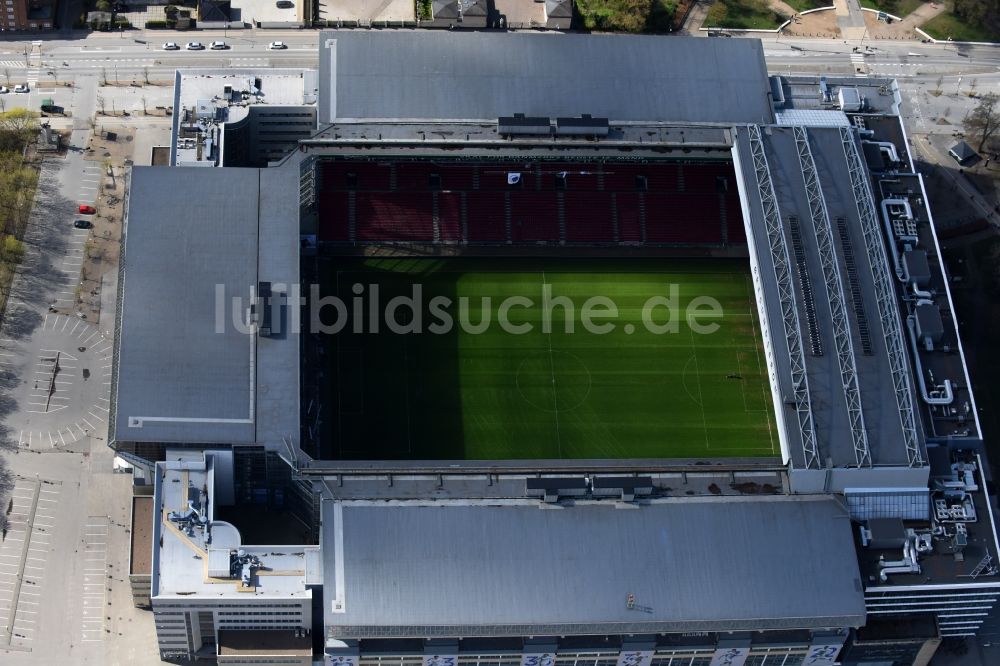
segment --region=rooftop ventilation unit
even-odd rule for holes
[[[507,136],[546,136],[551,134],[551,125],[549,117],[527,117],[522,113],[516,113],[512,116],[508,117],[499,117],[497,123],[497,130],[499,134]]]
[[[636,497],[650,495],[653,490],[652,477],[603,477],[593,479],[592,486],[594,496],[617,496],[624,501],[634,501]]]
[[[578,118],[573,118],[561,117],[556,119],[556,135],[563,136],[582,136],[605,137],[609,134],[609,120],[606,118],[594,118],[588,114],[584,114]]]
[[[582,477],[576,478],[550,478],[526,478],[526,495],[530,497],[541,497],[545,503],[556,503],[560,497],[579,496],[585,495],[589,487],[588,479]]]

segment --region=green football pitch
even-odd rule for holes
[[[335,295],[345,304],[340,313],[323,311],[323,322],[344,324],[341,330],[321,335],[324,362],[321,400],[323,448],[332,458],[344,460],[395,460],[640,459],[778,456],[774,419],[748,264],[737,260],[635,259],[626,260],[334,258],[322,260],[320,279],[326,295]],[[722,316],[687,321],[687,308],[697,296],[715,300]],[[584,303],[593,296],[605,296],[602,313],[613,303],[617,316],[584,320]],[[398,330],[390,331],[387,307],[397,297],[413,297],[415,285],[420,294],[414,307],[396,300],[391,320]],[[594,330],[593,324],[611,324],[612,331]],[[645,305],[656,296],[662,298],[654,308]],[[700,327],[717,323],[714,333]]]

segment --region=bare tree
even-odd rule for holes
[[[101,70],[101,85],[106,86],[108,85],[107,71],[106,68],[102,67]]]
[[[98,94],[96,97],[96,101],[99,111],[100,115],[106,115],[105,99],[103,95]]]
[[[9,88],[10,84],[10,72],[9,68],[5,68],[4,71],[4,75],[6,82],[6,84]]]
[[[968,114],[963,123],[965,131],[977,144],[977,152],[982,152],[988,142],[1000,132],[1000,96],[994,93],[989,93],[982,96],[977,106]]]
[[[142,68],[144,84],[146,85],[150,85],[149,70],[149,66],[145,66]]]
[[[147,99],[144,95],[141,98],[143,112],[143,116],[148,115],[147,106]]]
[[[935,85],[935,92],[937,95],[941,95],[944,78],[943,74],[937,78]]]

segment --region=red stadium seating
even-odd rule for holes
[[[504,219],[504,194],[499,192],[487,192],[469,191],[466,196],[468,242],[475,243],[505,242],[509,240],[507,236]]]
[[[567,242],[609,243],[614,241],[614,230],[613,213],[610,196],[602,192],[585,192],[567,191],[565,195],[565,216],[566,238]]]
[[[621,192],[616,194],[619,232],[619,240],[624,243],[639,243],[643,242],[642,225],[640,214],[640,199],[642,195],[638,193]]]
[[[682,166],[684,185],[684,191],[694,193],[720,193],[718,181],[719,176],[732,181],[732,167],[724,164],[688,164]],[[726,182],[728,187],[735,187],[735,182]]]
[[[426,191],[430,189],[430,178],[431,174],[440,172],[436,165],[431,163],[419,162],[401,162],[396,165],[397,182],[396,188],[402,190],[413,190]]]
[[[654,192],[675,192],[680,191],[679,182],[679,166],[674,164],[647,165],[641,174],[646,177],[649,191]]]
[[[441,190],[446,191],[465,191],[473,189],[474,177],[477,167],[468,165],[452,165],[438,165],[437,171],[441,177]]]
[[[673,244],[738,245],[747,242],[732,163],[631,162],[575,163],[556,162],[504,163],[422,162],[417,160],[392,162],[334,160],[318,165],[317,202],[319,241],[329,243],[381,243],[404,242],[458,244],[634,244],[669,245]],[[521,173],[518,185],[508,185],[508,173]],[[565,189],[557,186],[557,173],[566,173]],[[639,191],[637,177],[644,176],[648,190]],[[720,189],[720,177],[725,181],[725,190]]]
[[[350,241],[349,224],[348,192],[325,190],[320,195],[319,207],[320,211],[319,224],[319,238],[324,241],[341,242]]]
[[[323,164],[321,175],[321,186],[325,188],[348,189],[348,174],[353,173],[357,180],[356,189],[363,190],[384,190],[389,188],[391,168],[388,164],[383,164],[372,162],[344,162],[336,161]]]
[[[437,196],[439,240],[445,243],[453,243],[462,241],[461,220],[461,194],[454,192],[439,192]]]
[[[430,193],[380,193],[358,192],[356,208],[357,222],[357,239],[364,241],[420,241],[429,242],[434,240],[432,213],[432,202]]]
[[[648,169],[640,165],[624,164],[603,164],[603,171],[604,187],[605,191],[637,192],[636,178],[640,175],[644,175]]]
[[[511,211],[511,223],[512,241],[517,242],[521,241],[534,242],[559,242],[558,206],[555,192],[515,191],[510,193]]]
[[[646,198],[646,242],[651,243],[718,243],[722,242],[719,214],[719,204],[717,195],[686,195],[655,193],[647,193]]]

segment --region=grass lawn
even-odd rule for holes
[[[903,18],[924,4],[925,0],[859,0],[862,6],[867,8],[885,12]]]
[[[833,7],[833,0],[786,0],[784,1],[798,12],[801,12],[822,7]]]
[[[667,32],[672,26],[678,2],[674,0],[577,0],[575,4],[575,29],[623,32]]]
[[[943,13],[919,27],[936,39],[947,40],[949,37],[955,41],[988,42],[995,42],[1000,41],[1000,33],[990,30],[987,26],[970,24],[957,15],[950,13]]]
[[[768,8],[766,0],[719,0],[709,9],[704,26],[712,28],[758,29],[776,29],[789,17],[783,17]]]
[[[455,459],[478,460],[537,459],[705,458],[778,455],[771,399],[746,260],[673,260],[383,259],[327,259],[321,280],[348,303],[354,284],[379,285],[379,312],[395,296],[410,295],[415,284],[422,286],[422,333],[405,335],[386,331],[385,316],[379,333],[355,331],[355,322],[324,339],[327,363],[322,403],[324,439],[334,459]],[[642,307],[651,296],[668,296],[670,284],[678,285],[679,324],[674,332],[653,332],[643,323]],[[723,314],[714,333],[698,333],[686,323],[685,308],[698,295],[717,299]],[[617,317],[599,320],[614,325],[610,333],[587,332],[580,313],[585,300],[596,295],[609,297],[618,309]],[[427,327],[442,320],[429,305],[434,297],[447,297],[453,305],[444,307],[457,324],[447,334],[430,333]],[[552,298],[563,296],[573,302],[574,314],[553,306],[550,331],[543,324],[543,285],[550,285]],[[530,308],[518,304],[509,310],[509,323],[531,329],[512,333],[497,324],[502,300],[514,296],[533,300]],[[474,333],[462,320],[458,303],[468,302],[466,322],[489,322],[485,332]],[[651,322],[662,325],[668,321],[667,308],[654,309]],[[361,320],[368,323],[368,305]]]

